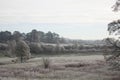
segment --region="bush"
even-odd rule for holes
[[[43,50],[40,43],[34,42],[33,42],[29,44],[30,50],[31,53],[38,54],[42,52],[43,52]]]
[[[43,66],[45,69],[50,68],[50,66],[51,62],[49,58],[44,58],[42,59],[43,65]]]

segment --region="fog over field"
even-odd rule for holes
[[[119,12],[120,8],[120,0],[0,0],[0,80],[120,80],[120,18]]]

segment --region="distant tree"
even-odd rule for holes
[[[49,31],[49,32],[45,34],[45,42],[50,43],[57,43],[57,42],[59,39],[59,35],[55,33],[53,33]]]
[[[31,36],[32,42],[40,42],[40,35],[38,31],[36,30],[32,30]]]
[[[35,30],[33,30],[29,33],[26,34],[25,37],[27,41],[32,42],[38,42],[51,43],[57,43],[58,40],[60,40],[59,34],[55,33],[53,33],[49,31],[47,33],[41,32],[43,31],[38,31],[34,29]]]
[[[51,44],[52,45],[46,44],[48,45],[42,45],[42,48],[45,53],[54,53],[55,51],[55,46]]]
[[[53,43],[53,36],[52,32],[48,31],[50,32],[46,33],[45,38],[46,42],[49,43]]]
[[[43,42],[44,42],[45,33],[41,31],[38,31],[40,35],[40,41]]]
[[[60,34],[55,33],[53,33],[53,42],[56,43],[60,43],[59,38],[60,40],[59,35]]]
[[[60,43],[67,43],[66,39],[62,37],[62,38],[59,39]]]
[[[12,36],[11,32],[7,31],[2,32],[4,31],[0,32],[0,42],[6,42],[11,39]]]
[[[39,54],[43,51],[42,47],[40,43],[32,42],[29,44],[30,50],[30,52],[35,54]]]
[[[21,38],[23,38],[21,33],[18,31],[14,31],[13,34],[13,39],[17,41]]]
[[[32,32],[26,34],[26,39],[31,42],[40,42],[42,38],[43,41],[44,33],[45,32],[38,31],[34,29],[33,31],[32,29]]]

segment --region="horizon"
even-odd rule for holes
[[[103,24],[99,23],[95,24],[86,24],[80,23],[82,24],[78,23],[70,23],[72,24],[68,23],[61,24],[59,23],[60,24],[56,23],[37,23],[39,24],[33,23],[18,23],[14,24],[0,24],[1,31],[9,31],[11,32],[18,31],[22,33],[26,33],[30,32],[34,29],[36,29],[36,30],[45,32],[45,33],[49,31],[54,32],[60,35],[60,37],[62,37],[71,39],[75,39],[90,40],[100,40],[106,38],[108,36],[107,29],[107,24]]]
[[[118,13],[114,13],[111,8],[112,6],[115,2],[114,0],[73,0],[30,0],[11,0],[13,1],[7,0],[0,0],[0,25],[1,31],[3,31],[7,30],[13,32],[13,31],[17,31],[24,32],[24,33],[29,32],[33,29],[39,30],[45,32],[49,31],[57,33],[61,36],[66,38],[75,39],[93,40],[106,38],[108,35],[107,28],[107,24],[114,20],[118,20],[120,16],[118,11]]]

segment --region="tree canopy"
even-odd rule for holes
[[[108,56],[106,60],[110,63],[111,66],[113,66],[113,69],[120,69],[120,20],[115,20],[117,21],[110,22],[108,25],[108,29],[109,35],[110,35],[114,36],[111,38],[107,38],[106,41],[108,43],[111,45],[112,45],[111,52],[107,52],[108,54]],[[113,11],[119,11],[120,5],[120,0],[117,0],[115,4],[114,4],[112,8],[113,8]]]
[[[119,11],[120,9],[120,0],[117,0],[115,4],[114,4],[112,8],[113,8],[113,11]]]
[[[66,43],[66,39],[62,37],[58,36],[60,35],[58,34],[57,33],[48,31],[47,33],[40,31],[38,31],[34,29],[30,32],[28,33],[20,33],[19,31],[15,31],[12,33],[8,31],[1,31],[0,34],[0,42],[2,43],[3,42],[7,42],[7,41],[15,39],[16,41],[18,39],[19,41],[19,38],[22,38],[26,41],[32,42],[36,42],[40,43],[38,42],[51,43],[55,43],[55,44],[59,41],[61,43]]]

